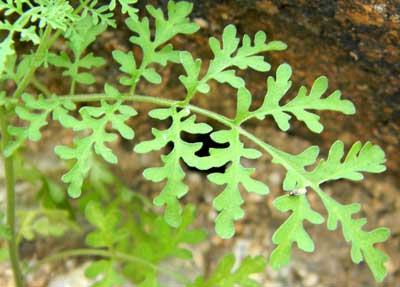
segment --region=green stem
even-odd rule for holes
[[[31,82],[35,88],[45,95],[47,97],[49,97],[51,95],[51,91],[35,77],[34,76],[31,78]]]
[[[64,251],[59,252],[51,255],[39,261],[32,266],[28,268],[27,273],[31,273],[34,272],[40,268],[40,266],[53,261],[58,261],[63,259],[67,257],[86,256],[98,256],[102,257],[120,259],[118,260],[144,265],[158,272],[163,273],[177,280],[182,283],[187,284],[191,282],[185,277],[181,275],[169,270],[165,268],[162,268],[148,261],[138,257],[123,253],[119,252],[111,252],[106,250],[92,249],[86,248],[88,249],[76,249]]]
[[[122,101],[131,101],[136,102],[149,103],[161,106],[175,106],[185,107],[194,112],[215,120],[228,127],[237,130],[240,134],[256,144],[266,151],[269,155],[277,160],[288,170],[296,170],[285,158],[281,156],[281,152],[274,147],[266,143],[251,133],[236,124],[235,121],[222,115],[190,104],[183,106],[181,101],[172,100],[155,97],[140,95],[122,95]],[[100,93],[98,94],[66,96],[59,97],[62,99],[68,99],[77,102],[87,102],[105,100],[115,100],[115,98]],[[313,182],[303,174],[299,173],[297,174],[307,182]]]
[[[39,61],[43,54],[48,48],[49,47],[48,38],[51,32],[51,27],[47,25],[38,48],[33,58],[33,64],[32,62],[29,69],[26,73],[23,79],[19,84],[18,82],[18,88],[17,88],[12,96],[12,98],[19,98],[25,89],[30,83],[35,72],[39,65],[38,61]]]
[[[6,184],[7,204],[7,224],[10,229],[11,234],[11,238],[8,242],[8,250],[12,268],[14,275],[15,283],[17,287],[23,287],[23,277],[20,266],[19,262],[18,247],[16,239],[16,229],[15,206],[15,181],[13,161],[13,155],[8,157],[4,158],[4,167]],[[3,151],[10,141],[10,137],[7,130],[7,122],[4,108],[0,106],[0,121],[2,141],[2,145]]]

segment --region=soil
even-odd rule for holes
[[[309,87],[314,79],[321,74],[327,75],[330,80],[330,90],[341,89],[345,97],[353,101],[358,109],[357,115],[350,118],[334,113],[321,113],[325,131],[320,135],[310,134],[302,124],[294,123],[289,133],[281,133],[271,121],[251,122],[246,128],[259,137],[287,152],[297,153],[314,144],[320,145],[324,155],[335,139],[341,139],[348,147],[357,139],[364,141],[369,139],[383,147],[388,157],[388,172],[377,175],[368,174],[363,182],[339,181],[325,185],[324,190],[342,203],[361,202],[363,215],[368,219],[367,229],[382,226],[390,228],[392,233],[390,239],[378,247],[391,256],[387,265],[389,273],[383,284],[376,284],[366,264],[353,265],[350,258],[350,246],[346,243],[340,230],[329,232],[324,224],[320,226],[308,225],[307,229],[316,243],[316,251],[308,255],[294,248],[290,265],[277,271],[268,268],[266,273],[258,277],[263,286],[400,286],[400,228],[397,222],[400,218],[399,117],[400,113],[399,90],[399,24],[398,20],[399,4],[394,1],[375,1],[375,6],[364,1],[326,1],[327,5],[309,4],[315,1],[299,1],[299,6],[292,1],[193,1],[195,5],[194,19],[204,28],[196,35],[176,38],[173,43],[178,48],[191,50],[195,56],[210,60],[210,52],[207,47],[207,38],[211,35],[220,35],[224,25],[231,23],[237,24],[240,33],[254,34],[256,30],[265,30],[271,39],[284,40],[290,46],[287,51],[268,55],[274,71],[279,63],[288,62],[292,65],[294,72],[293,80],[296,86],[303,84]],[[200,210],[197,225],[205,227],[209,232],[209,240],[194,251],[194,265],[189,268],[178,264],[174,267],[189,273],[189,277],[200,270],[210,272],[225,252],[232,250],[240,258],[249,255],[263,255],[267,258],[274,247],[271,241],[272,234],[288,215],[277,212],[272,205],[272,201],[283,193],[281,186],[284,173],[282,168],[271,163],[267,155],[258,160],[245,163],[256,168],[255,177],[269,185],[272,194],[264,197],[244,193],[246,217],[236,224],[236,236],[230,240],[223,240],[217,237],[213,229],[213,220],[216,215],[212,208],[212,200],[221,188],[208,182],[205,173],[188,169],[186,181],[190,187],[190,193],[183,199],[183,203],[194,202]],[[149,183],[141,175],[144,168],[159,162],[159,154],[153,153],[142,157],[132,152],[134,144],[150,137],[150,128],[157,124],[146,116],[151,106],[135,104],[140,115],[130,121],[136,132],[135,142],[120,142],[112,146],[121,162],[112,168],[114,173],[120,176],[127,185],[149,196],[157,194],[160,186]],[[110,57],[110,52],[115,49],[130,50],[129,33],[120,20],[119,29],[105,32],[90,49],[96,54],[106,57],[108,65],[96,71],[96,84],[88,88],[78,86],[79,92],[101,92],[104,82],[118,86],[118,68]],[[40,145],[29,143],[27,158],[37,163],[45,171],[62,167],[52,153],[53,147],[58,144],[71,142],[73,134],[69,131],[61,130],[57,124],[51,122]],[[194,104],[229,116],[233,116],[235,95],[233,90],[225,86],[212,84],[209,96],[198,96]],[[138,93],[176,99],[183,98],[184,91],[176,77],[182,72],[179,67],[171,65],[163,70],[163,84],[156,86],[140,85]],[[79,270],[85,262],[73,260],[46,266],[30,279],[29,286],[58,286],[49,284],[63,274],[81,274]],[[265,74],[251,72],[242,74],[255,97],[255,105],[259,104],[265,94]],[[66,242],[36,241],[23,253],[29,258],[50,253]],[[45,74],[38,73],[39,78],[54,92],[62,95],[68,91],[69,83],[53,73]],[[9,266],[2,264],[0,274],[0,286],[12,286]],[[309,198],[313,207],[322,214],[326,214],[317,197],[310,191]],[[64,47],[60,40],[57,44],[60,50]],[[383,32],[382,39],[375,36]],[[379,44],[383,51],[374,48]],[[211,121],[214,128],[221,128]],[[358,31],[351,33],[352,26]]]

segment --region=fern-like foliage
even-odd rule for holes
[[[68,194],[73,197],[78,197],[81,193],[81,187],[84,179],[90,167],[90,158],[92,154],[92,149],[106,161],[113,164],[117,163],[117,158],[110,148],[104,144],[116,140],[117,135],[106,130],[107,125],[111,124],[113,129],[117,130],[120,135],[126,139],[133,139],[134,135],[134,131],[124,122],[138,113],[130,106],[122,104],[119,91],[106,83],[104,92],[116,101],[110,104],[102,100],[100,107],[84,107],[79,110],[82,119],[75,124],[73,128],[74,131],[83,131],[87,130],[92,133],[84,138],[77,137],[74,141],[74,147],[60,146],[56,147],[55,151],[60,158],[65,159],[75,159],[76,161],[72,168],[62,177],[63,181],[70,184],[68,190]]]
[[[278,229],[274,234],[272,239],[273,243],[279,246],[272,252],[269,263],[275,268],[279,268],[284,265],[286,265],[290,262],[291,248],[293,243],[296,242],[299,248],[306,252],[314,252],[314,245],[313,241],[303,227],[303,221],[306,220],[314,224],[319,224],[323,223],[324,219],[320,214],[312,210],[307,200],[306,196],[296,196],[284,195],[275,200],[273,204],[279,211],[284,212],[292,209],[292,213],[288,219]]]
[[[320,117],[316,114],[309,111],[311,110],[328,110],[337,111],[346,114],[354,114],[355,110],[354,106],[349,100],[342,100],[340,91],[336,91],[327,97],[321,98],[328,88],[328,81],[326,77],[322,76],[316,79],[312,86],[310,93],[307,96],[307,91],[306,87],[302,86],[295,97],[286,104],[282,105],[280,103],[281,100],[289,90],[292,84],[290,80],[292,69],[288,64],[281,64],[277,70],[275,80],[272,76],[268,77],[267,85],[268,89],[262,105],[256,110],[248,113],[244,119],[255,117],[259,119],[264,119],[267,115],[271,115],[277,123],[279,128],[284,131],[288,130],[290,127],[289,121],[291,117],[290,114],[294,115],[299,121],[303,121],[310,130],[319,134],[323,129],[323,125],[319,122]]]
[[[260,31],[255,36],[253,46],[249,35],[245,35],[240,46],[240,39],[236,37],[236,27],[233,25],[229,25],[223,30],[222,43],[212,36],[210,39],[209,44],[214,56],[205,75],[200,79],[199,77],[202,63],[200,59],[193,60],[192,56],[187,52],[181,53],[181,62],[187,74],[179,77],[187,91],[187,103],[193,97],[196,92],[209,93],[209,85],[206,83],[210,80],[215,80],[220,83],[226,83],[235,88],[239,88],[244,86],[244,80],[235,74],[235,70],[231,69],[234,67],[244,70],[250,68],[257,71],[264,72],[270,70],[270,64],[264,60],[263,56],[257,55],[263,52],[276,50],[277,51],[286,49],[286,44],[280,41],[272,41],[266,44],[266,34]]]
[[[216,142],[223,144],[230,144],[226,149],[210,149],[210,156],[203,158],[201,162],[198,166],[203,169],[208,169],[215,166],[222,166],[229,162],[231,163],[224,173],[213,173],[208,176],[208,179],[218,185],[226,185],[225,189],[216,198],[213,203],[215,209],[220,212],[215,221],[217,234],[223,238],[231,238],[234,234],[234,221],[244,217],[244,212],[240,207],[244,202],[240,194],[239,184],[241,184],[247,191],[257,193],[263,195],[268,194],[269,190],[267,186],[261,182],[256,180],[251,177],[255,170],[254,168],[246,168],[241,163],[241,158],[255,159],[261,156],[260,152],[254,149],[248,148],[244,148],[244,144],[240,140],[239,134],[237,130],[224,130],[213,132],[210,137]]]
[[[94,262],[85,270],[85,274],[87,278],[95,279],[100,277],[100,279],[97,279],[95,283],[90,286],[92,287],[102,287],[117,286],[121,286],[125,281],[123,277],[119,273],[116,269],[112,260],[103,259]]]
[[[226,254],[223,258],[219,263],[214,271],[210,277],[206,279],[202,276],[198,277],[193,284],[189,284],[188,287],[210,287],[214,286],[225,287],[233,287],[237,286],[244,287],[262,287],[259,283],[253,279],[250,278],[250,275],[262,272],[266,269],[266,264],[265,259],[261,256],[255,257],[253,258],[249,256],[244,259],[236,270],[232,271],[235,262],[235,258],[233,254]]]
[[[83,84],[93,84],[95,80],[94,76],[86,72],[79,72],[80,68],[91,69],[94,67],[99,67],[105,64],[105,60],[103,58],[94,56],[92,52],[82,57],[82,55],[87,47],[94,41],[98,35],[104,32],[106,28],[106,24],[94,24],[90,16],[80,18],[77,22],[75,29],[69,33],[67,37],[69,40],[67,43],[68,47],[72,50],[74,58],[70,59],[68,55],[62,51],[60,55],[50,54],[48,59],[51,64],[66,69],[62,74],[71,78],[74,84],[76,82]]]
[[[146,17],[140,20],[135,17],[131,17],[126,20],[127,27],[136,34],[128,39],[134,44],[142,48],[143,57],[140,65],[137,65],[136,60],[132,52],[126,53],[117,50],[113,52],[113,57],[121,66],[120,70],[128,75],[120,79],[121,84],[131,87],[133,91],[141,77],[145,78],[148,82],[156,84],[161,83],[161,77],[153,67],[148,66],[152,64],[158,64],[164,67],[168,61],[179,62],[179,53],[173,49],[172,44],[166,44],[169,40],[179,34],[191,34],[195,32],[199,29],[198,25],[189,21],[188,16],[192,10],[192,3],[180,2],[169,1],[168,6],[168,12],[167,19],[160,8],[155,8],[148,4],[146,8],[149,13],[155,20],[155,31],[154,36],[152,35],[148,18]]]
[[[273,161],[286,167],[288,171],[284,181],[284,188],[288,190],[294,190],[310,187],[316,191],[326,208],[328,213],[328,230],[335,230],[337,227],[337,222],[341,223],[345,239],[352,244],[352,249],[351,253],[353,262],[359,263],[364,259],[368,265],[377,281],[382,281],[387,272],[383,264],[389,259],[383,252],[377,249],[374,245],[387,239],[390,233],[388,229],[384,228],[379,228],[367,233],[361,228],[366,224],[366,219],[353,219],[352,215],[359,212],[360,208],[359,204],[342,205],[323,192],[319,185],[327,181],[340,179],[359,180],[363,178],[362,172],[378,173],[385,170],[385,157],[384,153],[380,147],[369,142],[363,145],[357,141],[351,148],[344,159],[344,144],[340,141],[336,141],[330,149],[327,160],[320,160],[315,168],[311,171],[306,171],[305,167],[315,164],[319,151],[318,147],[314,146],[297,155],[291,155],[277,150],[273,150]],[[276,267],[288,262],[280,259],[276,262],[276,258],[283,258],[272,253],[271,259]],[[293,213],[284,225],[289,225],[296,213],[293,209]],[[313,223],[321,223],[315,214],[313,222],[311,216],[309,221]],[[277,238],[279,234],[283,234],[280,227],[275,234],[273,238]],[[311,249],[311,242],[309,238],[304,243],[308,242],[309,252]],[[287,249],[286,255],[290,257],[290,249]],[[299,195],[299,197],[304,197],[307,195]],[[274,243],[281,243],[277,241]]]
[[[195,154],[201,147],[203,143],[189,143],[182,140],[181,133],[184,132],[195,134],[204,134],[208,133],[212,130],[210,126],[204,123],[195,123],[195,115],[190,116],[190,110],[184,109],[178,111],[176,107],[152,110],[149,114],[150,117],[160,120],[164,120],[168,118],[172,118],[172,123],[169,129],[165,130],[152,129],[152,133],[155,137],[153,140],[142,142],[135,147],[135,152],[141,153],[145,153],[163,148],[170,142],[173,144],[173,148],[168,155],[163,155],[162,160],[165,166],[149,168],[144,171],[144,177],[152,181],[157,182],[167,179],[167,182],[160,194],[154,200],[154,204],[158,206],[166,205],[165,220],[171,225],[176,227],[180,225],[182,220],[181,217],[182,209],[179,204],[178,199],[184,196],[188,191],[188,187],[183,181],[185,175],[180,162],[181,159],[190,166],[195,166],[199,159]]]
[[[114,206],[106,209],[97,201],[91,201],[86,205],[85,212],[86,219],[97,228],[86,236],[86,241],[87,245],[96,248],[105,247],[112,250],[115,244],[119,242],[128,236],[127,228],[120,228],[121,214],[120,210]],[[103,259],[92,263],[85,271],[85,275],[90,278],[95,278],[102,274],[102,278],[92,285],[92,287],[102,287],[120,285],[124,283],[124,279],[115,268],[115,262],[111,259],[107,260]]]
[[[367,220],[352,218],[361,209],[358,204],[342,205],[323,191],[322,186],[325,182],[342,179],[361,180],[364,172],[377,173],[384,171],[385,156],[381,148],[368,142],[364,144],[356,142],[345,155],[343,142],[337,141],[333,144],[326,159],[319,159],[319,147],[312,146],[298,154],[291,154],[274,147],[244,129],[246,122],[252,119],[264,120],[268,115],[273,118],[280,130],[288,131],[292,117],[304,123],[311,132],[320,133],[324,129],[318,113],[325,110],[353,114],[356,110],[350,101],[342,99],[339,90],[326,95],[329,80],[323,76],[316,79],[309,90],[303,85],[293,97],[285,97],[290,92],[292,69],[287,63],[277,67],[276,76],[268,76],[265,96],[260,106],[252,108],[252,96],[243,79],[235,71],[250,69],[261,72],[269,71],[271,66],[261,53],[284,50],[287,46],[279,41],[268,41],[264,32],[238,37],[236,27],[230,24],[224,29],[220,40],[211,36],[209,44],[213,57],[205,68],[200,59],[194,59],[190,52],[177,50],[168,42],[178,34],[192,34],[200,28],[188,18],[194,5],[183,1],[169,1],[166,13],[161,9],[147,4],[146,9],[152,19],[137,16],[138,10],[132,6],[137,0],[88,1],[80,0],[80,8],[74,9],[66,0],[0,0],[0,11],[5,15],[0,22],[0,30],[5,31],[0,46],[0,81],[22,82],[12,99],[0,90],[0,107],[8,113],[14,109],[16,117],[28,123],[24,126],[7,126],[13,141],[1,150],[9,157],[27,140],[38,141],[50,115],[64,127],[79,132],[71,147],[59,146],[54,150],[62,159],[73,160],[72,166],[61,179],[68,184],[68,194],[74,198],[81,195],[85,178],[89,176],[90,186],[99,190],[95,197],[97,203],[89,202],[85,209],[86,218],[96,228],[86,236],[86,243],[106,257],[87,268],[87,277],[100,278],[93,286],[110,286],[124,284],[126,277],[142,287],[159,286],[157,263],[172,255],[190,259],[191,252],[181,247],[182,243],[197,243],[205,237],[201,231],[187,229],[194,217],[193,207],[182,208],[178,200],[189,192],[182,163],[203,170],[226,165],[225,171],[208,174],[209,181],[225,187],[212,204],[219,213],[215,221],[217,234],[224,238],[231,238],[235,233],[234,222],[244,216],[242,191],[253,192],[264,195],[269,192],[268,186],[252,177],[256,169],[248,167],[241,161],[260,158],[262,149],[269,154],[273,163],[281,165],[287,170],[282,186],[291,195],[283,195],[274,201],[274,206],[281,212],[292,212],[273,237],[273,243],[277,245],[270,258],[270,264],[276,268],[288,264],[294,244],[306,252],[314,251],[314,243],[304,226],[306,221],[315,224],[323,223],[324,217],[312,209],[307,198],[308,192],[315,192],[326,208],[328,230],[335,230],[340,222],[346,242],[351,243],[351,257],[355,264],[365,260],[377,281],[382,281],[387,272],[384,265],[388,257],[374,245],[387,239],[389,231],[383,227],[367,232],[363,228]],[[126,101],[133,100],[164,105],[149,112],[149,116],[160,121],[170,121],[170,125],[166,130],[152,129],[153,139],[137,144],[135,150],[138,154],[165,149],[161,166],[148,168],[143,173],[145,178],[154,182],[166,181],[162,191],[154,200],[154,205],[166,207],[163,220],[151,212],[138,214],[143,225],[131,218],[127,220],[117,207],[128,206],[127,210],[134,210],[130,201],[132,195],[125,192],[108,207],[98,202],[112,200],[108,190],[113,177],[98,160],[103,159],[108,163],[117,164],[117,157],[108,145],[120,135],[127,140],[134,139],[134,131],[126,122],[137,113]],[[128,40],[142,49],[141,58],[131,52],[113,51],[112,55],[123,74],[119,82],[130,89],[130,95],[123,95],[110,85],[105,84],[105,94],[94,96],[103,98],[99,105],[80,107],[78,120],[70,114],[76,108],[72,99],[91,99],[87,96],[73,97],[76,83],[91,85],[95,82],[94,75],[81,70],[103,66],[105,60],[85,51],[108,26],[115,27],[114,12],[118,6],[128,17],[125,23],[134,34]],[[259,286],[248,276],[265,268],[264,260],[246,258],[240,268],[232,272],[234,257],[230,255],[224,258],[210,278],[199,277],[190,287],[233,286]],[[185,98],[179,102],[135,95],[137,84],[143,79],[152,84],[162,83],[161,73],[156,68],[165,66],[169,62],[181,64],[185,74],[178,78],[186,90]],[[20,237],[30,239],[37,233],[44,235],[56,235],[66,231],[54,221],[67,221],[68,213],[64,210],[59,214],[51,209],[65,199],[55,187],[56,192],[51,196],[47,190],[43,197],[54,201],[47,216],[34,216],[30,213],[24,214]],[[209,94],[211,80],[230,85],[236,90],[236,116],[231,118],[191,105],[192,98],[198,93]],[[48,92],[34,78],[35,69],[46,61],[65,70],[63,75],[71,78],[70,96],[58,97]],[[196,153],[203,147],[201,142],[188,143],[182,139],[182,132],[194,134],[210,134],[211,138],[226,147],[209,149],[209,156],[199,157]],[[28,41],[39,46],[37,53],[17,56],[13,47],[18,35],[20,41]],[[70,51],[58,54],[50,53],[49,48],[62,31]],[[197,122],[193,111],[223,124],[227,127],[217,131],[205,123]],[[31,83],[46,95],[35,97],[23,91]],[[141,238],[142,245],[130,249],[129,240]],[[123,252],[128,263],[120,264],[114,257]],[[0,236],[8,239],[7,228],[0,222]],[[253,142],[258,148],[248,148],[245,138]],[[42,180],[50,189],[51,181]],[[144,272],[132,272],[140,267]]]
[[[28,122],[29,122],[29,126],[23,127],[8,126],[8,131],[15,139],[5,148],[3,152],[5,156],[9,156],[28,139],[32,141],[39,141],[41,138],[41,129],[48,124],[47,119],[52,112],[52,119],[58,121],[65,127],[73,127],[76,122],[76,120],[68,114],[70,111],[75,109],[75,104],[70,100],[63,100],[54,95],[47,99],[40,95],[37,100],[29,94],[26,93],[21,96],[24,103],[24,106],[16,106],[15,111],[19,118]]]
[[[3,73],[7,59],[7,58],[15,54],[14,41],[14,35],[19,32],[19,39],[22,41],[28,41],[37,46],[40,42],[40,33],[36,28],[36,23],[37,23],[42,33],[47,26],[55,30],[59,29],[65,32],[78,17],[73,12],[73,8],[68,1],[62,0],[38,0],[34,1],[28,0],[20,0],[12,1],[8,0],[6,1],[0,1],[0,11],[6,17],[0,21],[0,30],[7,31],[5,37],[0,44],[0,77]],[[16,19],[15,21],[11,22],[6,18]]]
[[[194,222],[196,214],[194,206],[190,204],[185,207],[182,213],[182,224],[176,229],[169,226],[162,217],[158,216],[151,211],[142,211],[137,204],[129,207],[134,207],[142,223],[140,225],[134,220],[129,220],[127,225],[131,236],[136,240],[141,243],[133,246],[125,244],[119,244],[117,249],[125,252],[133,256],[142,258],[148,262],[156,265],[170,257],[175,257],[180,259],[187,260],[192,258],[192,252],[184,246],[199,244],[206,239],[206,234],[203,230],[190,228],[190,225]],[[123,271],[126,276],[133,279],[133,281],[142,284],[138,286],[159,286],[158,281],[159,272],[150,266],[139,262],[126,264],[123,268]]]

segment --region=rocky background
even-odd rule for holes
[[[278,63],[287,62],[294,68],[293,79],[294,83],[310,86],[317,76],[326,75],[330,80],[331,90],[340,89],[344,97],[354,102],[358,113],[350,118],[333,114],[323,115],[323,122],[326,127],[325,133],[312,138],[326,148],[336,139],[340,138],[349,144],[358,139],[364,141],[369,140],[380,145],[385,150],[388,160],[388,171],[399,179],[400,175],[400,57],[400,1],[392,0],[353,0],[317,0],[313,1],[301,0],[191,0],[195,6],[193,16],[202,26],[201,34],[205,37],[197,39],[197,44],[205,45],[209,35],[218,35],[227,24],[234,23],[240,32],[252,35],[259,30],[265,31],[271,39],[278,39],[288,43],[287,51],[268,55],[277,68]],[[256,95],[260,97],[264,96],[266,75],[256,77],[251,74],[250,78]],[[303,137],[311,138],[305,129],[296,126],[293,130],[293,134]],[[158,1],[166,6],[167,1]],[[200,53],[197,48],[193,53]]]

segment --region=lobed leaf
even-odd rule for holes
[[[200,169],[208,169],[214,167],[220,167],[231,161],[230,167],[226,168],[225,173],[213,173],[208,175],[208,179],[218,185],[226,185],[224,190],[216,197],[213,203],[215,209],[220,212],[215,221],[217,234],[223,238],[231,238],[234,234],[234,221],[244,217],[244,212],[240,206],[244,203],[240,193],[239,185],[243,186],[245,190],[262,195],[269,194],[269,189],[265,184],[252,178],[255,168],[245,168],[241,163],[241,158],[255,159],[261,156],[261,153],[255,149],[245,148],[243,143],[240,140],[239,134],[237,130],[222,130],[211,133],[211,138],[216,142],[222,144],[227,143],[230,145],[226,148],[212,148],[209,150],[210,156],[201,158],[196,167]]]
[[[175,227],[179,226],[182,221],[181,215],[182,211],[178,200],[188,192],[188,187],[183,181],[185,173],[181,166],[180,159],[190,166],[196,166],[199,160],[195,154],[201,147],[202,143],[188,143],[181,139],[181,132],[185,132],[195,134],[202,134],[210,132],[213,129],[205,123],[195,123],[195,115],[189,117],[190,111],[185,109],[178,111],[176,107],[157,109],[153,110],[149,113],[150,117],[157,119],[165,119],[171,117],[172,123],[169,129],[165,130],[151,129],[154,136],[153,140],[143,142],[137,145],[134,150],[139,153],[145,153],[165,147],[169,142],[173,143],[173,147],[170,153],[161,157],[164,166],[156,167],[146,169],[143,174],[146,179],[156,182],[167,180],[166,184],[159,195],[154,200],[154,204],[158,206],[166,205],[166,208],[164,217],[167,223]]]
[[[179,52],[174,50],[171,44],[164,45],[174,37],[179,34],[188,34],[196,32],[199,28],[197,24],[190,22],[188,17],[194,5],[183,1],[176,3],[172,0],[168,2],[167,19],[160,8],[155,8],[148,4],[146,8],[149,13],[155,20],[155,32],[153,37],[150,29],[149,20],[146,16],[141,20],[136,17],[131,17],[126,20],[127,27],[135,33],[129,40],[134,44],[142,48],[143,55],[143,59],[139,67],[136,66],[136,61],[134,57],[131,53],[126,54],[118,51],[113,52],[113,56],[116,61],[121,64],[121,71],[128,74],[128,77],[125,76],[120,79],[121,84],[133,87],[133,89],[142,77],[151,83],[157,84],[161,83],[161,76],[149,65],[154,64],[158,64],[164,67],[168,61],[179,63]],[[128,62],[123,63],[124,59]]]
[[[103,259],[94,262],[89,266],[85,269],[85,275],[89,278],[96,279],[95,283],[90,286],[92,287],[101,287],[120,286],[125,283],[124,279],[115,268],[114,264],[112,260],[107,260]]]
[[[56,154],[63,159],[75,159],[75,163],[71,169],[61,177],[63,181],[70,184],[68,190],[68,194],[72,197],[78,197],[81,193],[81,187],[84,179],[90,168],[90,160],[92,153],[92,149],[106,161],[113,164],[117,163],[117,158],[110,148],[104,144],[114,141],[117,137],[115,133],[108,132],[106,128],[108,124],[112,125],[113,129],[117,130],[122,137],[126,139],[134,139],[134,130],[124,123],[129,119],[138,113],[131,107],[123,104],[118,90],[107,84],[105,84],[105,94],[112,97],[117,101],[109,105],[106,101],[101,101],[100,107],[83,107],[79,110],[82,120],[76,122],[73,127],[73,131],[80,131],[89,130],[91,134],[83,138],[78,137],[74,139],[74,147],[58,146],[55,149]]]
[[[19,118],[30,123],[28,127],[17,127],[10,125],[8,128],[8,132],[14,137],[13,141],[3,150],[5,156],[9,156],[12,154],[28,139],[32,141],[39,141],[41,138],[41,129],[48,124],[47,119],[51,112],[53,115],[53,119],[59,121],[64,127],[72,127],[75,123],[75,119],[67,114],[76,107],[70,100],[62,100],[53,94],[50,99],[46,99],[42,96],[39,96],[37,100],[32,96],[26,93],[21,96],[24,103],[24,106],[16,106],[15,111]],[[41,111],[41,113],[37,113],[37,111]]]
[[[97,36],[105,31],[106,27],[106,24],[102,24],[96,25],[90,16],[80,18],[76,23],[76,28],[67,35],[68,40],[67,45],[72,51],[75,59],[70,59],[66,53],[62,51],[59,55],[52,53],[49,54],[48,59],[49,63],[67,70],[63,72],[63,75],[71,77],[73,81],[83,84],[93,84],[95,80],[94,76],[87,72],[81,73],[79,72],[80,68],[90,69],[94,67],[99,67],[105,64],[104,58],[95,56],[91,52],[84,56],[82,56],[85,50],[91,43],[95,41]]]
[[[190,204],[185,207],[182,214],[182,224],[177,228],[173,228],[165,222],[165,220],[153,211],[143,209],[142,204],[135,200],[135,205],[130,204],[125,207],[128,209],[134,210],[135,216],[128,217],[129,233],[135,241],[141,243],[132,245],[127,242],[120,242],[116,248],[121,252],[127,253],[137,258],[141,258],[146,262],[150,262],[155,265],[157,265],[168,258],[173,257],[181,259],[192,259],[192,252],[186,248],[188,244],[196,244],[206,239],[206,234],[203,230],[197,229],[191,229],[190,226],[194,222],[196,215],[194,206]],[[125,265],[123,269],[124,275],[132,279],[139,286],[159,286],[156,284],[159,271],[151,268],[146,264],[143,264],[139,261],[135,263],[131,262]],[[140,219],[140,224],[137,223]]]
[[[86,1],[80,0],[80,4],[82,5],[83,9],[81,16],[83,18],[90,17],[92,25],[101,25],[110,26],[114,28],[116,27],[116,23],[114,19],[113,20],[114,14],[111,9],[112,7],[112,0],[111,3],[107,5],[102,5],[98,6],[98,0],[93,0],[86,3]],[[130,1],[128,0],[124,0],[126,1],[119,1],[126,3]]]
[[[380,173],[386,170],[384,164],[386,160],[383,150],[377,145],[367,142],[364,145],[359,141],[353,144],[343,161],[344,151],[344,146],[343,142],[338,140],[331,146],[328,157],[326,160],[319,161],[318,166],[312,171],[311,176],[314,182],[319,184],[330,180],[345,179],[357,181],[363,179],[363,176],[361,172]]]
[[[85,208],[85,216],[92,225],[96,227],[96,230],[89,233],[86,237],[86,242],[89,246],[98,248],[101,247],[106,247],[111,248],[117,243],[128,235],[126,229],[118,227],[121,219],[121,213],[117,208],[113,207],[108,208],[105,210],[98,201],[89,201]]]
[[[293,196],[289,195],[285,195],[276,199],[273,204],[279,211],[286,212],[292,209],[292,213],[289,217],[275,232],[272,239],[274,244],[278,245],[272,252],[270,258],[270,263],[273,268],[277,269],[289,263],[290,261],[292,245],[296,241],[298,248],[306,252],[314,252],[314,242],[305,230],[303,226],[303,221],[306,220],[314,224],[319,224],[323,223],[324,219],[320,214],[312,210],[305,195],[297,195]]]
[[[368,232],[363,230],[363,226],[368,222],[365,218],[357,219],[353,219],[352,215],[360,211],[360,205],[358,204],[342,205],[327,195],[321,190],[316,190],[322,200],[328,212],[328,219],[327,226],[329,230],[336,230],[339,222],[340,222],[345,240],[351,243],[351,258],[354,263],[359,264],[364,259],[372,272],[374,277],[377,282],[382,282],[387,274],[387,270],[384,263],[389,260],[388,256],[373,245],[386,241],[389,238],[390,232],[388,228],[378,228]]]
[[[252,117],[256,117],[263,120],[267,115],[271,115],[277,123],[279,128],[284,131],[290,128],[289,120],[291,119],[291,114],[295,116],[299,121],[303,121],[310,130],[319,134],[323,129],[323,125],[319,122],[320,116],[309,111],[310,110],[326,110],[337,111],[346,114],[354,114],[355,110],[354,106],[349,100],[342,100],[340,91],[336,91],[327,97],[322,98],[323,94],[328,90],[328,81],[326,77],[320,77],[315,80],[313,85],[309,94],[307,96],[307,90],[303,85],[299,90],[297,96],[286,104],[281,105],[280,101],[290,88],[292,83],[290,79],[292,72],[291,67],[287,64],[283,64],[278,67],[275,80],[271,75],[267,80],[268,89],[264,101],[260,108],[248,114]]]
[[[258,256],[253,258],[248,256],[242,261],[240,265],[236,270],[232,270],[234,266],[235,262],[235,258],[233,254],[226,254],[223,258],[219,263],[214,271],[210,277],[206,279],[202,276],[198,277],[193,284],[189,284],[188,287],[206,287],[210,286],[229,287],[234,287],[238,286],[245,287],[254,287],[261,286],[258,282],[251,278],[250,275],[263,272],[266,268],[266,264],[265,260],[262,256]]]
[[[263,52],[275,50],[285,50],[287,45],[279,41],[273,41],[267,44],[266,41],[266,34],[263,32],[258,32],[255,36],[253,46],[249,36],[245,34],[239,47],[240,39],[236,37],[236,29],[234,25],[229,25],[223,29],[222,43],[212,36],[209,40],[209,44],[214,56],[210,63],[208,70],[203,78],[199,79],[199,73],[201,65],[201,60],[197,59],[194,62],[188,52],[184,52],[180,59],[187,75],[179,78],[186,88],[190,98],[197,91],[204,93],[208,93],[209,89],[207,82],[212,79],[222,83],[227,83],[237,89],[244,87],[244,80],[235,74],[235,70],[226,68],[235,67],[244,70],[249,68],[263,72],[270,70],[270,64],[264,60],[264,57],[257,55]],[[194,63],[196,68],[193,67]]]

